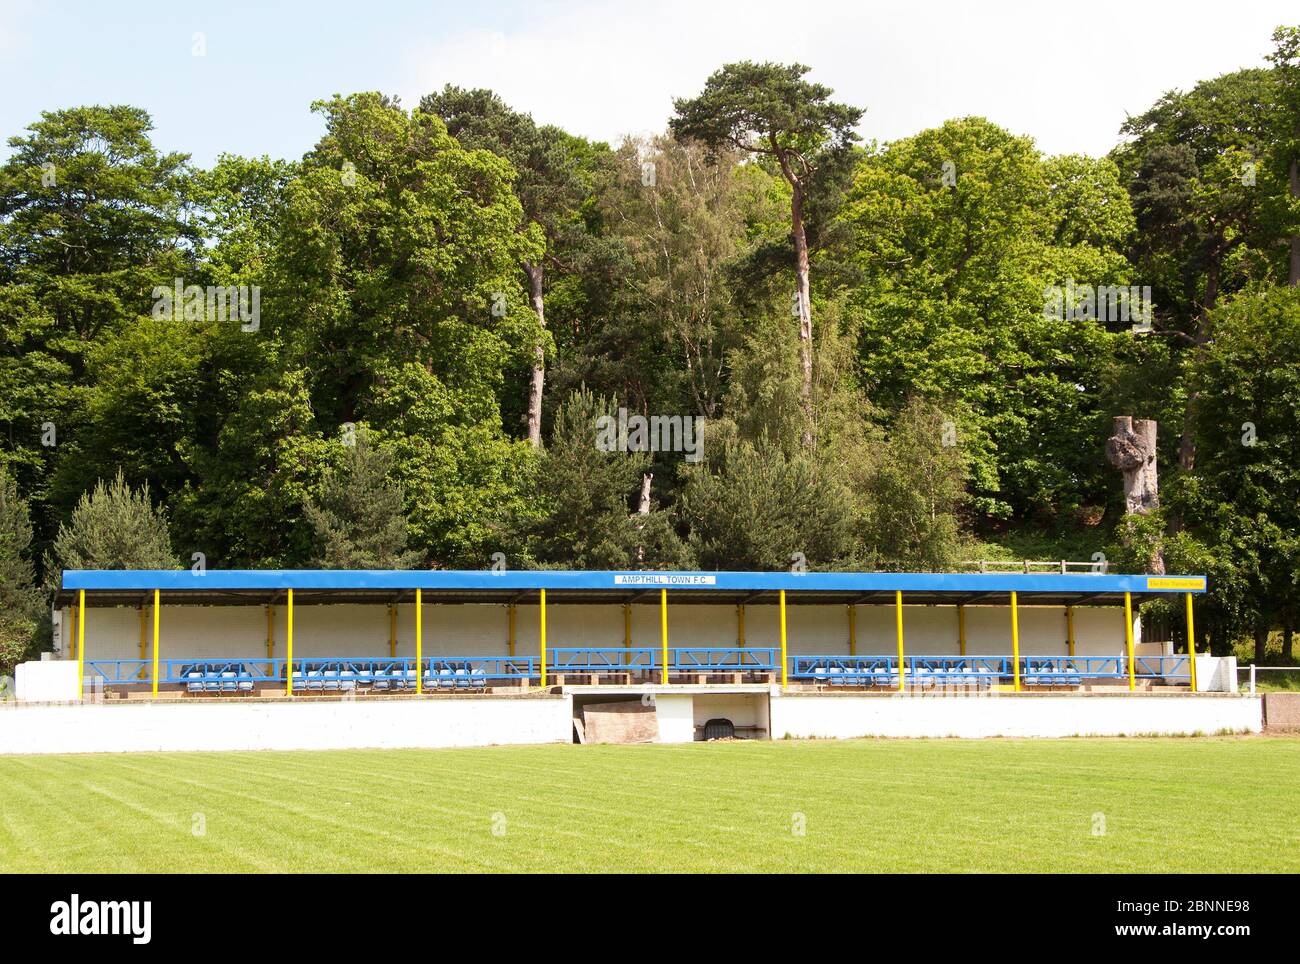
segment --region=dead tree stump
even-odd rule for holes
[[[1130,416],[1116,416],[1113,421],[1114,434],[1106,441],[1107,460],[1122,473],[1127,514],[1147,515],[1159,508],[1157,460],[1157,422],[1153,420],[1134,419]],[[1162,554],[1158,550],[1152,553],[1148,571],[1162,575],[1165,570]]]

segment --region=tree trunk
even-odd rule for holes
[[[651,505],[651,489],[653,473],[643,473],[638,510],[638,515],[644,517],[650,515]],[[637,563],[644,563],[644,544],[637,546]],[[642,522],[637,523],[638,529],[643,529],[644,523]]]
[[[1282,635],[1282,660],[1285,664],[1294,662],[1293,641],[1294,639],[1292,617],[1288,612],[1283,618]]]
[[[651,507],[651,486],[653,477],[653,473],[643,473],[640,497],[638,508],[638,514],[644,516],[649,515]]]
[[[1269,635],[1269,627],[1267,623],[1257,622],[1254,631],[1254,640],[1255,648],[1254,661],[1255,665],[1260,666],[1265,665],[1266,648]]]
[[[796,184],[792,196],[792,226],[796,255],[797,288],[801,373],[801,401],[804,417],[802,442],[805,448],[812,448],[814,443],[812,336],[812,325],[810,295],[810,270],[807,237],[802,214],[803,194],[801,187]]]
[[[1142,516],[1154,512],[1159,506],[1157,459],[1157,437],[1158,425],[1154,420],[1134,419],[1129,416],[1118,416],[1113,419],[1114,434],[1106,442],[1106,457],[1122,474],[1127,514]],[[1154,549],[1147,564],[1148,573],[1165,574],[1164,561],[1160,549]]]
[[[544,345],[539,341],[531,374],[527,411],[528,439],[533,448],[541,448],[542,403],[545,377],[544,356]],[[543,295],[543,265],[525,263],[524,267],[529,279],[530,303],[537,316],[540,328],[545,331],[545,321]]]

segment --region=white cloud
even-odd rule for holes
[[[812,78],[835,88],[837,99],[867,108],[861,133],[883,140],[896,139],[955,116],[980,113],[1016,132],[1033,135],[1045,151],[1103,153],[1115,144],[1125,113],[1145,110],[1162,92],[1241,67],[1262,65],[1273,26],[1296,19],[1293,3],[1270,2],[1226,8],[1203,1],[1165,5],[1102,0],[1086,6],[1014,2],[1000,5],[948,2],[819,3],[805,7],[766,0],[719,3],[703,0],[659,2],[540,6],[518,21],[496,29],[413,39],[404,54],[407,104],[446,83],[493,88],[512,105],[579,134],[608,140],[662,129],[672,112],[671,97],[696,94],[712,69],[735,59],[800,61],[813,66]]]

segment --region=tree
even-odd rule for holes
[[[291,567],[303,565],[313,554],[315,536],[306,520],[306,506],[317,487],[331,447],[320,432],[309,402],[306,372],[294,369],[266,374],[246,385],[221,414],[212,446],[194,446],[185,453],[195,478],[174,499],[177,530],[187,541],[186,550],[203,552],[210,563],[224,567]]]
[[[726,65],[709,77],[701,94],[691,99],[674,99],[675,116],[670,123],[674,136],[698,140],[715,149],[725,146],[771,158],[791,188],[791,231],[794,243],[797,284],[795,308],[799,323],[802,381],[801,399],[806,422],[802,443],[809,448],[814,443],[812,324],[809,247],[804,217],[809,188],[821,165],[831,164],[858,139],[854,129],[864,110],[831,102],[832,89],[803,80],[810,68],[800,64],[787,65],[745,62]]]
[[[41,607],[40,593],[35,586],[35,569],[29,554],[32,541],[32,531],[27,504],[19,496],[16,484],[6,471],[0,466],[0,676],[11,675],[15,665],[32,653]]]
[[[266,346],[262,369],[251,366],[224,411],[257,413],[256,420],[229,415],[204,438],[205,475],[221,490],[210,499],[203,485],[188,500],[186,519],[207,516],[201,533],[239,532],[233,556],[291,565],[312,555],[313,537],[302,510],[319,481],[318,463],[332,436],[348,424],[369,424],[395,456],[394,479],[405,491],[412,546],[433,564],[484,565],[517,501],[523,444],[510,440],[501,421],[508,374],[533,362],[538,322],[523,296],[519,265],[542,257],[544,239],[538,226],[528,224],[511,186],[517,174],[507,161],[485,150],[468,150],[451,137],[439,116],[419,110],[410,112],[375,92],[316,103],[327,131],[286,188],[261,331],[244,343]],[[229,432],[248,459],[231,458],[217,442]],[[273,407],[292,386],[290,411]],[[250,484],[244,465],[256,466],[258,484]],[[257,509],[248,520],[244,499]]]
[[[957,568],[964,543],[959,514],[966,501],[967,458],[960,445],[955,421],[938,405],[918,397],[911,400],[894,421],[890,435],[868,477],[868,520],[866,540],[882,567],[904,571],[943,571]]]
[[[566,231],[578,225],[578,209],[590,191],[580,161],[578,140],[554,125],[538,126],[529,115],[511,110],[494,92],[483,89],[465,90],[448,84],[441,93],[427,95],[420,101],[420,110],[442,117],[449,134],[468,150],[487,150],[508,160],[517,173],[514,188],[525,214],[519,230],[534,226],[540,230],[546,242],[546,256],[532,256],[521,262],[528,281],[529,301],[541,330],[532,364],[527,409],[528,440],[533,447],[541,447],[546,351],[544,285],[546,260],[559,265],[556,252]]]
[[[52,550],[54,561],[53,571],[73,569],[177,569],[177,560],[172,551],[165,509],[153,507],[147,484],[136,490],[131,489],[120,470],[111,483],[97,482],[93,491],[83,495],[67,523],[60,525]]]
[[[818,453],[799,448],[789,455],[773,442],[765,440],[754,443],[735,437],[712,443],[711,454],[704,464],[690,468],[678,509],[689,530],[689,543],[702,569],[783,570],[802,564],[825,569],[850,567],[857,560],[859,535],[853,495],[837,474],[829,469]]]
[[[1216,654],[1226,654],[1239,635],[1254,636],[1258,661],[1262,661],[1270,627],[1294,628],[1300,608],[1300,533],[1300,418],[1300,288],[1278,288],[1234,295],[1212,313],[1209,340],[1189,371],[1189,384],[1199,398],[1193,426],[1198,442],[1195,469],[1174,476],[1161,498],[1184,522],[1172,536],[1162,532],[1158,513],[1146,517],[1121,540],[1130,562],[1162,552],[1171,571],[1206,572],[1214,591],[1203,601],[1203,627]]]
[[[1290,204],[1286,205],[1285,223],[1290,232],[1289,243],[1288,284],[1293,287],[1300,286],[1300,27],[1279,26],[1272,36],[1274,49],[1267,57],[1273,64],[1278,83],[1277,120],[1272,153],[1275,166],[1286,180]]]
[[[1,460],[12,467],[22,490],[31,498],[38,544],[49,544],[57,517],[71,509],[72,501],[52,503],[48,485],[71,440],[82,431],[88,383],[94,374],[88,356],[122,329],[150,313],[153,287],[190,273],[197,260],[198,232],[191,218],[191,173],[186,154],[159,152],[150,140],[151,118],[141,109],[121,105],[81,107],[46,112],[21,135],[9,139],[12,152],[0,167],[0,311],[7,320],[0,337],[0,435],[6,442]]]
[[[582,389],[572,394],[557,408],[550,441],[537,468],[536,487],[539,516],[520,528],[520,555],[540,565],[582,569],[630,569],[687,568],[690,558],[674,529],[672,515],[652,507],[646,514],[632,510],[650,459],[642,452],[605,451],[597,444],[600,416],[613,417],[613,402]]]
[[[325,475],[319,496],[306,505],[307,519],[315,531],[320,547],[314,564],[328,569],[409,569],[419,564],[420,552],[406,550],[408,536],[401,488],[391,481],[393,457],[384,447],[375,443],[368,428],[360,426],[350,442],[345,440],[341,467]]]
[[[1127,179],[1138,227],[1131,256],[1144,280],[1149,279],[1158,307],[1154,326],[1158,336],[1170,339],[1179,350],[1199,354],[1208,343],[1211,314],[1221,299],[1276,271],[1262,216],[1269,199],[1281,190],[1261,161],[1273,128],[1277,81],[1273,71],[1249,68],[1200,83],[1188,92],[1170,91],[1145,113],[1128,119],[1120,130],[1132,140],[1111,153]],[[1192,431],[1196,396],[1187,395],[1177,460],[1183,469],[1193,469],[1197,441]]]
[[[621,244],[629,262],[622,279],[621,314],[634,317],[660,348],[666,369],[658,372],[662,396],[649,402],[716,418],[725,384],[727,353],[738,344],[742,327],[728,274],[747,244],[746,207],[751,180],[770,177],[757,169],[742,169],[738,164],[741,155],[733,150],[721,151],[710,160],[701,145],[660,138],[626,141],[617,149],[615,173],[599,199],[611,236]],[[646,164],[655,176],[646,179]]]
[[[860,164],[842,214],[863,279],[850,293],[850,309],[860,320],[859,371],[866,395],[889,417],[904,410],[914,395],[951,406],[965,415],[959,440],[969,462],[974,508],[990,517],[1028,516],[1048,520],[1104,498],[1110,481],[1097,457],[1097,439],[1107,426],[1099,401],[1104,376],[1127,324],[1107,321],[1096,312],[1050,313],[1047,293],[1074,280],[1081,286],[1129,286],[1129,268],[1120,250],[1134,223],[1114,164],[1072,157],[1044,159],[1028,138],[1017,137],[982,118],[962,118],[874,151]]]

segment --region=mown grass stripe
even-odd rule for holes
[[[379,871],[455,870],[828,871],[1275,871],[1300,869],[1300,821],[1291,805],[1300,789],[1300,740],[1207,738],[1186,740],[788,741],[673,746],[499,747],[447,750],[123,754],[0,758],[0,870],[29,872],[266,870]],[[1259,834],[1232,814],[1270,813],[1271,833]],[[208,832],[198,838],[190,832],[193,813],[205,814]],[[505,814],[504,835],[493,835],[493,814]],[[1106,834],[1092,834],[1095,813],[1104,814]],[[806,834],[796,834],[797,813],[806,821]]]

